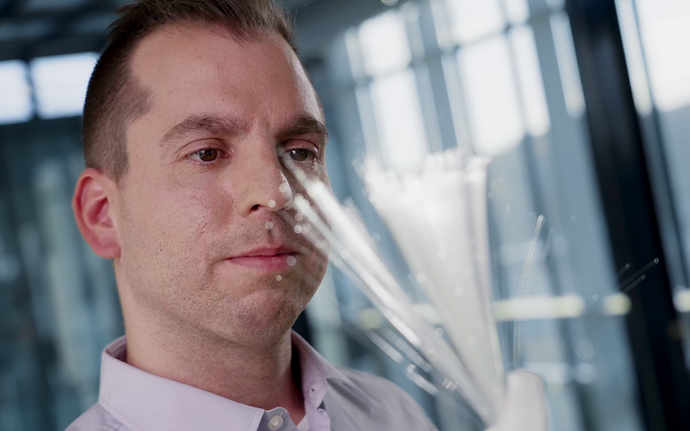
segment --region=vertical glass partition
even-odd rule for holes
[[[329,168],[337,198],[355,207],[376,243],[377,250],[416,305],[416,312],[433,322],[434,312],[422,285],[427,279],[413,272],[399,241],[375,210],[362,180],[361,161],[374,158],[386,169],[399,175],[416,171],[428,156],[456,148],[468,155],[488,157],[487,214],[484,221],[490,236],[491,285],[505,371],[525,368],[542,376],[546,382],[552,430],[640,430],[641,426],[636,382],[624,317],[630,310],[630,301],[624,292],[629,274],[613,265],[590,147],[585,105],[569,19],[563,4],[553,1],[437,1],[407,2],[354,26],[329,46],[319,88],[333,133]],[[411,383],[406,389],[424,401],[440,429],[482,429],[460,396],[449,393],[424,366],[410,358],[404,335],[395,331],[364,297],[359,297],[346,277],[334,269],[334,289],[341,301],[340,315],[352,334],[363,334],[359,346],[373,345],[405,371]]]

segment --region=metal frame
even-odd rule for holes
[[[27,2],[26,0],[11,0],[0,8],[0,21],[14,23],[20,26],[28,26],[38,21],[45,21],[46,28],[42,33],[33,37],[25,38],[21,37],[0,41],[0,59],[4,60],[15,59],[27,60],[39,56],[67,54],[92,50],[100,51],[105,43],[104,31],[93,30],[85,32],[77,31],[73,27],[84,19],[88,20],[94,14],[109,14],[113,16],[118,6],[117,2],[110,1],[86,0],[80,5],[53,10],[28,12],[23,10]]]
[[[566,0],[566,9],[569,14],[587,109],[587,115],[593,155],[615,266],[622,269],[622,290],[627,292],[632,302],[632,310],[626,319],[638,380],[640,402],[647,430],[690,430],[690,382],[686,368],[680,336],[678,318],[673,302],[669,268],[662,242],[662,229],[655,204],[645,145],[633,99],[614,0]]]

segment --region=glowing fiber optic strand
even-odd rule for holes
[[[362,173],[372,202],[389,227],[409,265],[437,313],[455,350],[488,399],[498,408],[503,397],[504,385],[502,362],[493,310],[489,263],[486,168],[489,160],[482,157],[471,157],[459,149],[428,156],[419,171],[403,173],[383,170],[373,159],[366,160]]]
[[[444,155],[448,160],[441,163],[432,156],[425,171],[432,174],[426,180],[447,185],[445,192],[454,193],[461,189],[466,191],[458,198],[441,193],[433,198],[436,204],[452,203],[436,212],[440,217],[427,219],[427,215],[418,213],[414,196],[424,195],[424,187],[416,187],[412,178],[404,194],[396,197],[408,205],[382,207],[381,203],[375,204],[382,212],[412,269],[422,277],[417,276],[432,302],[444,319],[453,346],[449,345],[429,322],[415,312],[413,303],[376,253],[373,241],[353,209],[341,205],[324,183],[298,168],[288,158],[283,161],[297,181],[297,189],[304,192],[295,194],[292,208],[297,214],[287,211],[279,212],[309,240],[328,255],[333,264],[344,272],[369,298],[407,341],[421,352],[445,379],[444,386],[459,391],[488,425],[493,424],[498,415],[503,392],[502,369],[492,308],[488,267],[488,244],[477,241],[459,251],[446,239],[458,232],[446,231],[457,209],[467,214],[462,226],[463,235],[451,243],[466,247],[465,237],[484,234],[487,229],[472,225],[479,220],[486,220],[485,206],[470,215],[463,206],[466,196],[485,197],[485,169],[486,163],[474,160],[464,165],[464,156],[449,153]],[[458,286],[459,275],[458,268],[470,274],[472,281]],[[379,182],[374,187],[392,197],[400,190],[385,189],[386,183]],[[457,257],[470,259],[468,265],[457,265]],[[460,301],[457,288],[467,289],[467,295]],[[389,175],[372,169],[368,171],[371,175]],[[469,188],[464,179],[478,184]],[[443,249],[438,249],[438,240],[442,239]],[[438,256],[442,250],[447,254],[443,259]],[[459,170],[469,167],[468,174]],[[427,236],[436,240],[425,242]],[[424,258],[431,254],[436,260]],[[399,215],[391,218],[391,211]]]

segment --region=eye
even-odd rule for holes
[[[314,152],[306,149],[292,149],[287,151],[288,152],[292,160],[299,162],[310,161],[315,159],[316,155]]]
[[[208,163],[212,162],[218,159],[220,150],[213,148],[207,148],[196,151],[188,156],[195,160]]]

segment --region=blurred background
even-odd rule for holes
[[[341,201],[355,203],[386,261],[405,270],[400,252],[368,200],[355,166],[366,155],[376,155],[390,170],[412,170],[425,155],[457,147],[491,157],[488,194],[493,286],[506,369],[528,368],[545,378],[552,430],[690,430],[690,386],[688,375],[690,216],[690,1],[674,0],[284,0],[295,17],[300,55],[322,99],[332,137],[327,160],[334,191]],[[83,166],[79,120],[88,79],[105,39],[105,30],[123,0],[0,0],[0,431],[60,431],[97,400],[101,349],[124,332],[111,263],[96,256],[81,238],[73,219],[69,199]],[[297,327],[333,364],[360,369],[389,378],[412,395],[442,431],[483,429],[464,401],[435,382],[368,300],[338,271],[332,268]],[[515,312],[510,299],[520,296],[559,301],[546,312],[528,303]],[[520,350],[515,350],[514,328],[520,324]],[[414,297],[415,281],[410,275],[409,288]]]

